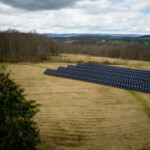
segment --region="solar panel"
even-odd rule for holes
[[[139,75],[139,76],[132,74],[132,78],[130,74],[123,73],[110,71],[100,70],[96,69],[98,70],[92,70],[92,67],[91,69],[81,68],[77,68],[73,66],[68,66],[67,68],[61,67],[58,68],[58,71],[66,71],[64,70],[71,72],[75,71],[79,71],[81,73],[85,72],[83,73],[88,74],[94,74],[98,76],[98,75],[113,76],[114,76],[114,78],[122,77],[126,77],[126,79],[132,79],[130,78],[137,80],[135,79],[139,79],[139,81],[148,82],[148,78],[149,79],[147,76]]]
[[[84,81],[89,82],[91,82],[99,84],[108,85],[110,86],[122,88],[134,90],[143,92],[150,93],[150,71],[138,70],[126,68],[116,67],[101,65],[94,64],[90,64],[86,63],[87,64],[79,64],[75,66],[68,65],[70,66],[66,67],[60,67],[56,70],[47,69],[44,73],[45,74],[54,76],[67,78]]]

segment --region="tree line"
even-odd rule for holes
[[[139,60],[150,61],[150,45],[148,45],[136,43],[132,44],[134,43],[117,44],[105,43],[97,45],[81,44],[76,44],[60,43],[59,48],[59,53],[82,54],[90,55],[95,56],[107,57],[116,58],[130,59],[135,60]]]
[[[0,32],[0,62],[6,61],[13,62],[18,62],[22,61],[29,62],[36,62],[46,60],[48,59],[48,56],[53,55],[56,53],[57,45],[54,39],[53,38],[42,35],[38,35],[40,34],[29,32],[31,33],[20,33],[19,31],[13,30],[8,30],[6,31]]]
[[[0,62],[22,62],[20,61],[27,62],[37,62],[45,60],[48,60],[49,56],[53,55],[57,55],[59,53],[81,54],[83,54],[95,56],[107,57],[118,58],[128,59],[139,60],[150,61],[150,45],[141,44],[137,43],[130,43],[120,44],[104,43],[94,44],[89,42],[88,41],[86,45],[85,39],[83,43],[78,42],[72,43],[57,42],[52,38],[45,35],[41,35],[34,32],[26,33],[20,33],[19,31],[13,30],[9,30],[5,31],[0,31]]]

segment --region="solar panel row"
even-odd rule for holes
[[[85,65],[95,67],[100,67],[100,66],[104,68],[116,70],[124,70],[136,73],[137,72],[144,74],[146,74],[150,75],[150,71],[140,70],[133,69],[127,68],[115,67],[102,65],[92,64],[85,63],[87,64],[83,64]],[[80,65],[82,64],[77,64]]]
[[[124,68],[101,65],[93,64],[89,64],[85,63],[87,64],[78,64],[77,66],[73,66],[69,65],[68,67],[64,68],[65,67],[60,67],[56,70],[47,69],[44,73],[48,75],[73,79],[79,80],[96,83],[106,85],[122,88],[134,90],[143,92],[150,93],[150,71],[137,70],[133,69]]]
[[[98,75],[103,75],[107,76],[105,75],[114,76],[116,78],[121,77],[125,77],[129,79],[134,78],[132,79],[137,79],[147,82],[149,78],[147,77],[149,76],[144,76],[143,78],[143,75],[138,75],[138,76],[133,74],[131,78],[131,75],[128,73],[122,73],[118,71],[116,72],[117,71],[113,71],[109,70],[111,71],[107,70],[109,71],[101,70],[95,69],[97,70],[89,69],[89,71],[88,68],[76,68],[73,66],[68,66],[67,70],[71,70],[69,71],[74,70],[82,72],[85,72],[87,75],[87,69],[88,71],[88,73],[94,74],[96,75],[100,74]],[[64,69],[63,67],[59,67],[58,71],[59,70],[64,70]]]
[[[134,75],[145,75],[149,77],[150,77],[150,73],[148,72],[145,73],[145,71],[138,70],[132,71],[134,70],[130,70],[126,68],[117,69],[115,69],[120,67],[116,67],[112,68],[112,66],[110,69],[110,66],[104,67],[103,65],[99,65],[102,67],[91,66],[91,63],[90,65],[80,66],[82,65],[77,65],[77,67],[82,68],[97,70],[109,71],[118,72],[118,71],[123,74],[126,73],[126,74],[131,73]]]

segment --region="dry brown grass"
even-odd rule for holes
[[[12,71],[11,77],[15,79],[20,84],[25,88],[26,99],[35,99],[41,106],[41,111],[36,115],[35,120],[37,121],[40,128],[40,133],[42,144],[38,146],[39,150],[114,150],[134,150],[150,149],[150,121],[135,98],[126,91],[127,90],[117,88],[84,82],[74,80],[55,77],[44,75],[45,68],[41,68],[40,66],[55,69],[60,66],[66,66],[70,63],[50,63],[30,64],[25,65],[23,64],[7,64],[7,69]],[[123,67],[138,68],[150,70],[150,62],[128,61],[126,65],[120,65]],[[136,92],[142,96],[150,104],[150,94]],[[87,56],[79,55],[80,59]],[[97,57],[91,58],[92,59],[103,59]],[[114,61],[110,57],[109,61]]]
[[[53,62],[71,63],[87,63],[91,62],[92,63],[96,63],[110,65],[115,65],[119,66],[132,68],[139,69],[150,70],[150,62],[148,61],[141,61],[133,60],[129,60],[114,58],[104,57],[100,57],[85,55],[79,54],[81,55],[75,54],[59,54],[59,56],[52,56],[51,59]]]

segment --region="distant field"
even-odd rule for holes
[[[51,56],[49,59],[53,62],[69,63],[73,64],[80,63],[94,63],[108,65],[115,65],[125,67],[127,67],[132,68],[130,67],[137,69],[137,68],[139,69],[150,70],[150,63],[149,61],[145,61],[129,60],[115,58],[103,57],[99,57],[87,55],[77,54],[60,54],[57,56]]]
[[[42,144],[38,146],[38,150],[115,150],[150,150],[150,119],[143,108],[140,102],[145,102],[149,112],[150,102],[150,94],[135,92],[132,93],[126,90],[102,85],[67,79],[49,76],[43,74],[46,68],[56,69],[60,66],[75,65],[77,61],[87,62],[92,61],[98,62],[103,64],[106,62],[113,65],[116,63],[117,66],[141,69],[150,70],[150,62],[134,61],[118,59],[95,57],[83,55],[74,55],[62,54],[57,57],[53,58],[53,62],[47,62],[35,64],[25,64],[21,63],[11,64],[0,64],[1,65],[7,65],[7,70],[11,70],[11,77],[15,79],[20,84],[25,88],[26,98],[35,100],[41,104],[40,113],[37,114],[35,118],[40,128],[40,133]],[[67,63],[67,59],[72,62]],[[57,61],[61,60],[61,62]]]
[[[150,41],[146,41],[143,43],[147,44],[150,44]]]
[[[63,42],[65,43],[73,43],[74,40],[67,40],[65,41]]]
[[[111,37],[108,39],[122,39],[122,37],[117,37],[113,36],[115,37]]]
[[[150,40],[150,37],[145,37],[143,38],[139,38],[141,39]]]
[[[122,40],[118,41],[110,41],[114,44],[123,44],[128,42],[125,41],[120,41]]]

